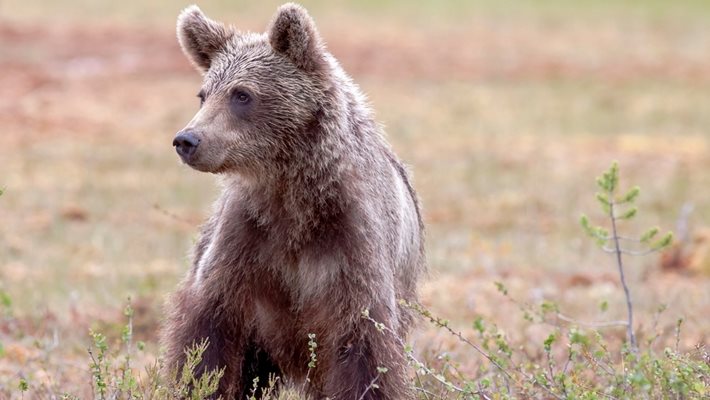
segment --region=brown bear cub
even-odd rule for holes
[[[424,270],[423,228],[416,197],[406,171],[385,140],[361,92],[326,49],[308,12],[296,4],[280,6],[266,33],[245,33],[207,18],[195,5],[182,11],[177,24],[178,39],[187,57],[205,76],[200,92],[201,108],[189,124],[174,139],[173,144],[184,163],[197,170],[220,175],[223,190],[195,248],[192,268],[171,300],[163,337],[168,366],[179,369],[184,362],[184,349],[206,338],[210,342],[198,371],[225,368],[218,394],[224,398],[245,398],[256,376],[263,385],[272,373],[299,385],[309,379],[306,389],[311,397],[351,400],[366,399],[398,399],[411,397],[402,341],[415,318],[398,300],[416,301],[416,285]],[[318,346],[316,367],[309,370],[308,335],[313,333]],[[362,310],[392,330],[383,332],[362,316]]]

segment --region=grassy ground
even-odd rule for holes
[[[673,341],[676,318],[685,317],[681,346],[708,344],[710,305],[710,82],[710,6],[705,2],[606,2],[514,1],[378,2],[307,2],[330,48],[368,94],[398,154],[411,165],[425,209],[431,276],[422,288],[423,304],[468,333],[476,316],[492,319],[517,343],[541,343],[547,332],[525,324],[517,305],[498,296],[493,281],[503,281],[517,300],[534,304],[554,299],[564,313],[584,322],[624,319],[623,299],[612,262],[586,239],[576,223],[580,213],[596,210],[594,178],[615,159],[620,162],[624,182],[642,186],[639,227],[656,224],[674,230],[683,204],[693,204],[682,262],[672,263],[653,256],[632,261],[629,273],[642,333],[661,333],[660,347]],[[85,395],[91,392],[88,367],[89,328],[104,330],[112,340],[119,336],[125,297],[133,297],[136,339],[148,343],[139,360],[153,359],[162,301],[187,269],[187,251],[216,191],[213,178],[180,165],[169,142],[196,110],[199,78],[178,50],[171,24],[184,3],[127,1],[115,2],[10,0],[0,2],[0,120],[2,132],[0,189],[0,292],[11,301],[0,321],[0,393],[12,391],[23,376],[34,385]],[[211,1],[202,6],[207,13],[250,29],[263,29],[277,3]],[[411,339],[424,360],[449,353],[466,368],[481,361],[463,353],[450,337],[423,323]],[[663,303],[669,307],[652,328],[653,313]],[[610,328],[610,334],[623,338],[624,328]],[[605,300],[610,310],[598,311]]]

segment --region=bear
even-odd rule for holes
[[[417,284],[425,271],[424,230],[419,203],[406,167],[395,156],[364,95],[329,52],[306,9],[291,2],[279,7],[265,33],[244,32],[206,17],[197,6],[189,6],[178,16],[177,37],[184,53],[203,76],[199,112],[174,138],[173,144],[182,162],[195,170],[216,175],[222,189],[194,247],[191,268],[167,302],[167,311],[161,334],[166,366],[178,371],[185,364],[185,349],[203,340],[209,341],[196,374],[219,368],[225,371],[216,394],[225,399],[249,396],[255,377],[263,385],[274,373],[284,382],[301,383],[309,397],[350,400],[412,398],[404,341],[416,318],[405,302],[417,303]],[[317,365],[310,365],[309,335],[315,335]]]

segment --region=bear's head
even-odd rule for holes
[[[173,144],[184,163],[200,171],[216,173],[233,172],[248,175],[258,175],[276,168],[288,169],[291,160],[308,154],[308,137],[323,120],[323,107],[329,88],[331,69],[327,54],[312,19],[302,7],[295,4],[286,4],[279,8],[266,32],[261,34],[240,31],[210,19],[196,6],[189,7],[180,14],[177,24],[177,36],[185,54],[204,77],[199,95],[201,106],[196,115],[174,139]]]

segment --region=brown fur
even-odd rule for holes
[[[289,3],[279,9],[266,34],[242,33],[206,18],[196,6],[184,10],[178,21],[178,37],[186,54],[205,75],[202,93],[205,104],[185,129],[201,139],[195,154],[183,160],[197,170],[221,174],[223,191],[195,249],[192,268],[172,298],[163,336],[169,366],[178,367],[184,362],[184,348],[205,337],[211,342],[199,370],[225,367],[219,393],[227,398],[243,398],[256,375],[263,381],[273,371],[294,382],[303,382],[308,370],[308,333],[316,334],[318,363],[310,375],[309,392],[317,398],[347,399],[397,399],[410,397],[404,351],[397,339],[361,317],[363,309],[405,338],[414,317],[397,303],[398,298],[416,302],[416,285],[424,269],[423,231],[418,204],[407,173],[386,142],[362,94],[324,47],[311,18],[302,7]],[[235,92],[247,92],[252,100],[246,105],[235,103]],[[378,388],[365,391],[376,376]],[[377,367],[387,367],[389,371],[378,376]]]

